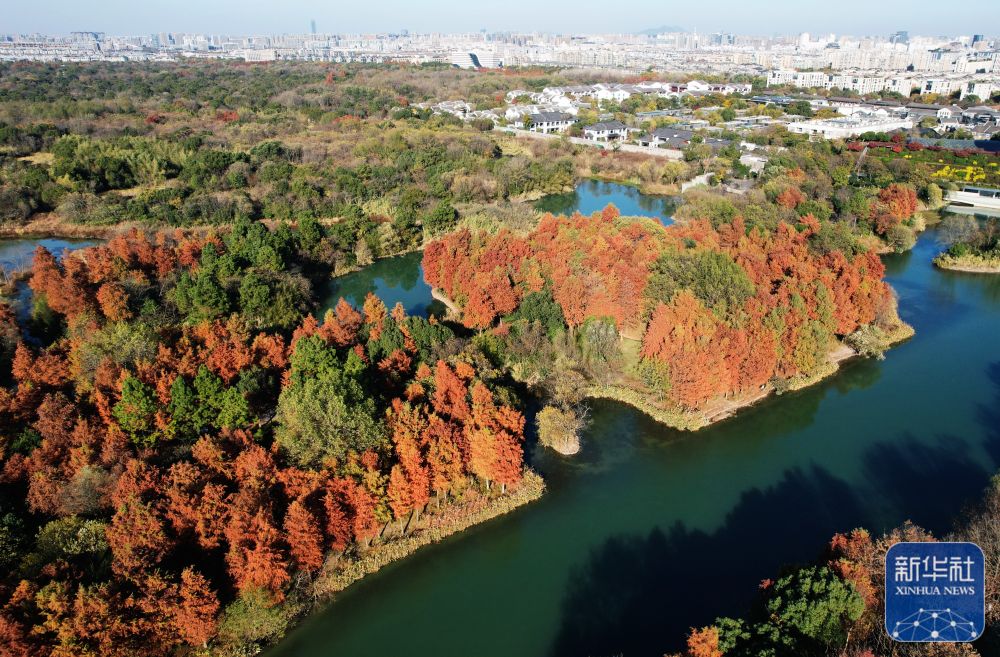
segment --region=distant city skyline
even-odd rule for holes
[[[0,33],[31,33],[64,34],[74,31],[97,31],[120,35],[180,32],[223,34],[256,34],[309,33],[313,20],[319,33],[415,32],[534,31],[553,33],[630,33],[672,24],[689,31],[768,35],[808,32],[814,34],[886,35],[899,30],[928,35],[967,35],[995,30],[1000,24],[1000,3],[995,0],[966,0],[957,12],[946,12],[915,9],[912,0],[842,0],[835,5],[814,0],[716,0],[707,4],[673,0],[625,0],[621,2],[578,0],[572,3],[540,3],[534,0],[507,0],[501,5],[440,0],[384,0],[340,5],[304,0],[285,0],[279,4],[262,0],[179,0],[140,3],[112,0],[88,3],[77,0],[13,0],[0,21]]]

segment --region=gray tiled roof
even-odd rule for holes
[[[622,130],[627,129],[625,125],[619,121],[616,120],[612,121],[601,122],[585,127],[585,130],[595,131],[618,130]]]
[[[561,112],[540,112],[529,116],[534,123],[545,123],[569,121],[573,120],[574,118],[572,114]]]

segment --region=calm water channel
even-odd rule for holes
[[[623,216],[647,216],[656,218],[666,225],[670,223],[676,201],[673,197],[641,194],[637,188],[596,180],[585,180],[571,193],[548,195],[536,202],[535,207],[541,211],[556,214],[570,214],[576,211],[586,215],[601,211],[609,204],[614,204]]]

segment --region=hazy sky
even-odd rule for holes
[[[304,33],[314,18],[319,32],[384,32],[408,29],[412,32],[449,32],[486,30],[539,31],[563,33],[584,32],[632,32],[667,24],[701,32],[726,31],[748,34],[810,33],[883,34],[906,29],[912,34],[950,34],[995,33],[1000,31],[1000,0],[966,0],[952,5],[908,0],[610,0],[248,0],[1,0],[0,33],[44,32],[61,33],[77,30],[102,31],[112,34],[145,34],[162,31],[245,34]]]

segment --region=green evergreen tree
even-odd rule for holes
[[[195,391],[186,381],[183,376],[177,375],[171,387],[168,409],[171,418],[170,422],[173,434],[179,441],[192,441],[197,438],[201,427],[196,421],[198,403]]]
[[[217,426],[218,414],[222,407],[224,391],[221,379],[210,371],[205,365],[200,365],[193,383],[198,402],[194,414],[195,425],[201,429],[212,426]]]
[[[113,413],[120,426],[130,437],[135,443],[151,443],[154,439],[153,431],[154,427],[154,418],[157,408],[152,389],[135,377],[129,376],[123,381],[121,400],[113,407]]]
[[[231,429],[242,428],[250,424],[251,419],[248,402],[236,387],[231,387],[226,389],[221,398],[221,404],[216,422],[218,427]]]

